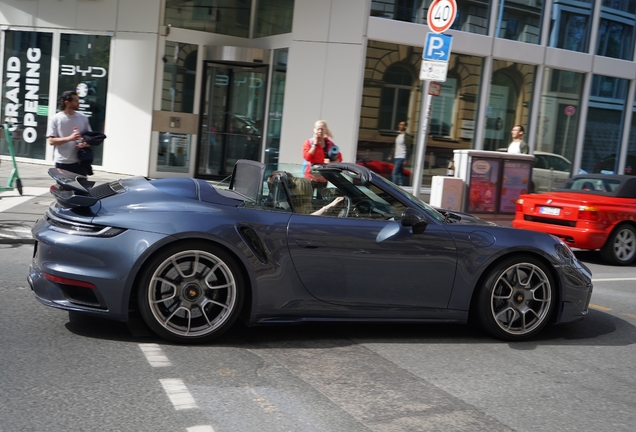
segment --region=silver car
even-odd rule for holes
[[[551,191],[561,187],[571,178],[571,162],[563,156],[557,154],[538,151],[533,152],[535,157],[532,174],[532,190],[534,193]]]

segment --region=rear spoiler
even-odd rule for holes
[[[99,201],[100,197],[91,195],[91,190],[96,183],[89,180],[84,176],[58,168],[50,168],[47,173],[55,180],[57,184],[51,186],[50,191],[61,206],[66,207],[90,207]]]

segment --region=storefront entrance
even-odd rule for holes
[[[202,98],[201,121],[201,130],[199,136],[196,176],[201,178],[220,179],[230,175],[235,162],[239,159],[262,160],[263,130],[265,115],[266,87],[268,66],[261,64],[230,64],[211,62],[206,62],[204,68],[205,73]]]

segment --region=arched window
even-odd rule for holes
[[[384,75],[383,80],[385,84],[381,91],[380,109],[378,123],[378,129],[383,130],[397,130],[397,122],[406,120],[408,117],[408,112],[409,100],[413,83],[413,75],[406,67],[399,65],[393,65],[387,69]]]

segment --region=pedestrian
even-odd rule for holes
[[[525,131],[523,126],[519,125],[515,125],[512,129],[511,133],[512,137],[512,141],[509,145],[507,151],[508,153],[523,154],[529,154],[529,149],[528,144],[523,140]]]
[[[322,197],[320,192],[327,186],[327,181],[321,176],[314,176],[311,172],[312,165],[321,164],[326,164],[338,162],[342,162],[342,156],[338,148],[331,139],[333,136],[327,125],[326,120],[319,120],[314,123],[313,137],[309,139],[305,140],[303,147],[303,157],[305,161],[303,164],[303,170],[305,178],[309,179],[312,183],[313,188],[318,190],[318,197]]]
[[[77,111],[79,108],[79,98],[77,93],[73,91],[64,91],[58,100],[58,106],[59,112],[49,119],[47,130],[48,143],[54,147],[54,159],[55,167],[70,171],[82,175],[87,175],[85,166],[80,163],[78,156],[78,149],[90,147],[81,135],[92,130],[88,118],[82,113]]]
[[[397,185],[402,186],[405,181],[406,176],[404,172],[404,167],[406,163],[407,155],[411,144],[410,140],[410,136],[406,134],[407,122],[401,120],[398,124],[398,134],[395,140],[395,146],[393,158],[394,165],[392,173],[392,181]]]

